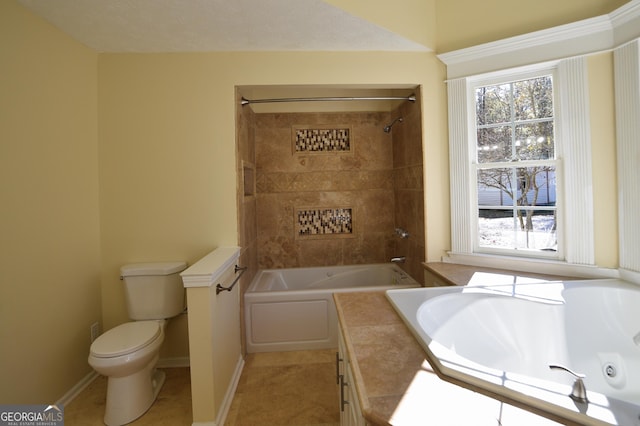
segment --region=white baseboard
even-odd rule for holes
[[[224,425],[238,385],[244,365],[244,357],[240,354],[231,382],[227,389],[225,396],[222,403],[216,420],[212,426],[220,425]],[[193,423],[193,426],[205,426],[196,423]]]
[[[90,384],[99,376],[95,371],[91,371],[59,399],[55,404],[64,406],[68,404],[76,397]]]
[[[174,358],[162,358],[158,361],[157,368],[171,368],[190,367],[190,357],[176,357]]]

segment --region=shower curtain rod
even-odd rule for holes
[[[414,94],[404,97],[389,96],[377,97],[318,97],[296,98],[284,98],[262,99],[256,99],[252,100],[242,97],[241,102],[242,106],[255,103],[267,103],[290,102],[299,102],[322,101],[367,101],[390,100],[406,100],[412,102],[416,102],[416,98]]]

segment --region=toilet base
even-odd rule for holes
[[[142,370],[129,376],[121,377],[109,377],[107,384],[107,393],[104,423],[109,426],[119,426],[127,424],[142,416],[151,406],[155,400],[165,380],[165,372],[155,369],[157,358]]]

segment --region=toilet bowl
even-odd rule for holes
[[[95,371],[108,377],[107,395],[104,422],[110,426],[123,425],[131,422],[145,413],[154,402],[165,378],[164,372],[154,369],[159,357],[160,348],[164,338],[164,328],[166,321],[149,320],[125,323],[108,331],[93,342],[88,361]]]
[[[95,371],[107,377],[107,392],[104,422],[109,426],[120,426],[131,422],[144,414],[154,402],[165,380],[165,374],[155,368],[159,358],[160,348],[164,340],[164,329],[168,320],[185,312],[185,291],[179,273],[186,268],[186,262],[158,262],[123,265],[120,276],[124,283],[125,297],[129,318],[135,321],[122,324],[99,336],[91,345],[88,362]]]

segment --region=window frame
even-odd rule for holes
[[[561,142],[557,136],[557,106],[560,102],[557,93],[557,66],[553,64],[529,70],[511,70],[469,78],[467,89],[469,98],[467,111],[470,131],[468,140],[469,158],[469,184],[470,206],[473,210],[470,215],[473,247],[473,253],[494,255],[557,260],[564,260],[564,246],[562,189],[562,169],[559,155]],[[476,116],[476,89],[483,87],[504,84],[550,76],[552,80],[553,99],[554,151],[554,159],[541,162],[555,166],[556,192],[556,204],[554,208],[556,212],[556,225],[557,251],[528,250],[524,249],[480,246],[479,227],[478,181],[477,176],[478,170],[501,164],[510,167],[528,167],[538,165],[541,161],[529,160],[513,162],[481,163],[477,161],[477,136],[478,128]]]
[[[501,264],[507,266],[504,261],[520,262],[543,261],[577,265],[594,265],[593,198],[591,180],[591,142],[590,138],[588,89],[585,57],[576,57],[448,80],[451,220],[451,251],[449,257],[469,264],[475,256],[489,256],[500,260]],[[477,179],[472,174],[471,161],[475,160],[476,136],[475,87],[493,83],[519,80],[550,74],[554,77],[554,130],[556,147],[557,173],[560,177],[557,187],[558,229],[558,250],[551,257],[522,251],[515,253],[479,251],[475,247],[477,239],[477,201],[472,191]],[[569,216],[572,220],[566,221]]]

